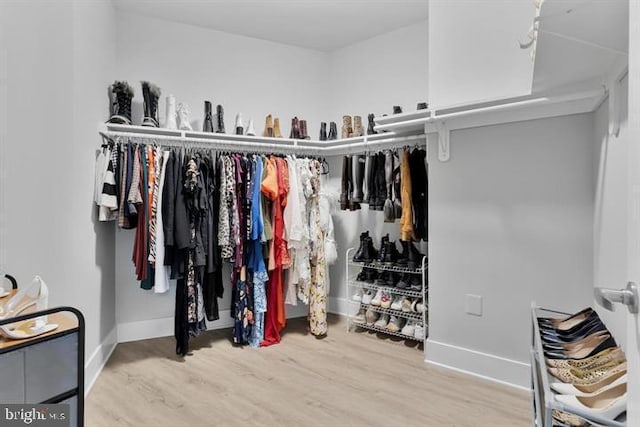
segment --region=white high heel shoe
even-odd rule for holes
[[[45,310],[48,305],[48,288],[45,283],[39,276],[35,276],[30,285],[21,289],[0,308],[0,320],[4,320],[15,317],[19,315],[29,308],[35,306],[37,311]],[[35,319],[11,324],[5,324],[0,326],[0,334],[11,339],[24,339],[34,337],[54,330],[59,326],[56,324],[47,324],[47,316],[41,316]]]
[[[589,396],[559,395],[555,398],[568,407],[578,409],[587,414],[593,414],[608,419],[615,419],[621,414],[626,411],[627,403],[627,383],[625,382],[613,387],[605,390],[599,393]]]
[[[623,383],[627,383],[627,371],[625,370],[613,376],[606,378],[602,381],[586,386],[574,385],[567,383],[552,383],[551,388],[557,393],[561,395],[571,395],[584,397],[588,396],[592,396]]]

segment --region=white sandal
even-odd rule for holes
[[[11,298],[7,302],[4,306],[0,306],[0,320],[3,320],[18,316],[29,308],[35,305],[37,311],[41,311],[46,309],[48,305],[48,288],[45,283],[39,276],[35,276],[33,280],[29,286],[22,288]],[[46,315],[37,318],[11,324],[7,324],[0,326],[0,334],[11,339],[23,339],[30,338],[50,332],[58,328],[58,324],[48,324]]]

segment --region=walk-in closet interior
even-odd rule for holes
[[[0,11],[0,425],[171,426],[640,426],[640,157],[640,2],[633,0],[344,0],[185,0],[3,0]]]

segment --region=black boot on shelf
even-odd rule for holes
[[[354,155],[352,158],[352,180],[354,185],[352,198],[353,202],[358,203],[358,204],[363,202],[363,189],[364,163],[364,159],[362,155]]]
[[[384,263],[384,261],[387,249],[387,245],[389,241],[389,234],[384,235],[381,240],[380,250],[377,259],[376,257],[377,262],[382,263]]]
[[[291,122],[291,126],[289,138],[292,139],[300,139],[300,133],[299,120],[296,115],[296,117],[292,118]]]
[[[343,159],[342,171],[341,182],[341,190],[339,202],[340,204],[340,210],[347,210],[349,206],[349,199],[348,195],[349,187],[349,179],[350,171],[348,167],[349,163],[348,156],[344,156]]]
[[[307,128],[307,121],[305,120],[301,120],[299,121],[300,135],[300,139],[302,139],[309,140],[310,138]]]
[[[387,247],[383,263],[390,266],[394,265],[395,263],[398,259],[398,252],[396,248],[395,241],[388,241],[386,245]]]
[[[368,126],[367,133],[368,135],[377,134],[377,131],[375,131],[375,127],[374,129],[375,123],[374,118],[375,118],[374,114],[369,114],[368,117]]]
[[[371,263],[375,260],[378,255],[378,251],[376,249],[373,244],[373,239],[369,236],[368,235],[365,239],[365,243],[364,260],[365,263]]]
[[[327,139],[327,126],[326,122],[321,122],[320,129],[319,140],[322,141],[326,141]]]
[[[380,286],[387,286],[387,277],[389,272],[385,271],[381,271],[375,281],[375,285]]]
[[[358,274],[356,277],[356,281],[363,282],[367,281],[366,280],[367,275],[366,268],[363,268]]]
[[[397,260],[395,264],[396,266],[406,268],[408,263],[409,251],[409,243],[408,241],[400,240],[401,245],[402,247],[402,251],[399,255]]]
[[[393,106],[393,114],[401,114],[403,112],[401,106]]]
[[[110,87],[109,93],[111,102],[110,109],[110,117],[107,123],[132,125],[131,110],[132,99],[134,94],[133,88],[125,81],[115,81]]]
[[[425,256],[424,254],[420,253],[413,243],[413,242],[408,242],[408,248],[407,267],[410,269],[417,269],[422,267],[422,261]]]
[[[348,189],[347,193],[348,203],[348,210],[353,211],[360,209],[360,204],[356,201],[353,198],[355,181],[354,166],[357,156],[347,156],[348,161],[347,170],[347,175]]]
[[[404,273],[396,284],[397,289],[408,289],[411,285],[411,275],[407,273]]]
[[[397,282],[398,282],[397,274],[393,272],[389,271],[388,274],[387,279],[387,283],[386,283],[388,287],[395,287]]]
[[[159,127],[158,103],[161,93],[160,89],[155,85],[143,80],[142,84],[144,107],[144,115],[142,123],[142,126],[153,127]]]
[[[428,103],[424,102],[419,102],[417,105],[417,110],[421,110],[428,109]]]
[[[411,274],[409,290],[414,291],[418,291],[422,290],[422,280],[421,276],[415,274]]]
[[[366,239],[369,238],[369,232],[367,231],[360,234],[360,245],[353,257],[353,261],[356,262],[363,262],[364,260],[366,244]]]
[[[373,284],[377,278],[378,276],[378,271],[372,268],[367,268],[365,281],[368,283]]]
[[[216,108],[216,122],[217,126],[216,133],[226,133],[224,121],[224,111],[223,106],[219,104]]]
[[[213,133],[214,131],[214,127],[212,113],[212,105],[210,101],[204,101],[205,117],[204,116],[203,127],[203,132],[209,132]]]
[[[337,138],[337,124],[334,122],[330,122],[329,132],[327,138],[329,140],[336,140]]]

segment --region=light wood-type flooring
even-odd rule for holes
[[[281,344],[267,348],[255,349],[231,345],[231,330],[210,331],[191,341],[192,353],[183,359],[175,356],[173,337],[119,344],[91,391],[86,402],[86,423],[87,427],[142,426],[166,427],[235,426],[390,426],[531,426],[529,393],[441,368],[425,365],[422,351],[394,338],[380,337],[370,332],[347,333],[345,319],[331,315],[329,334],[325,339],[317,339],[307,334],[305,319],[289,320]]]

